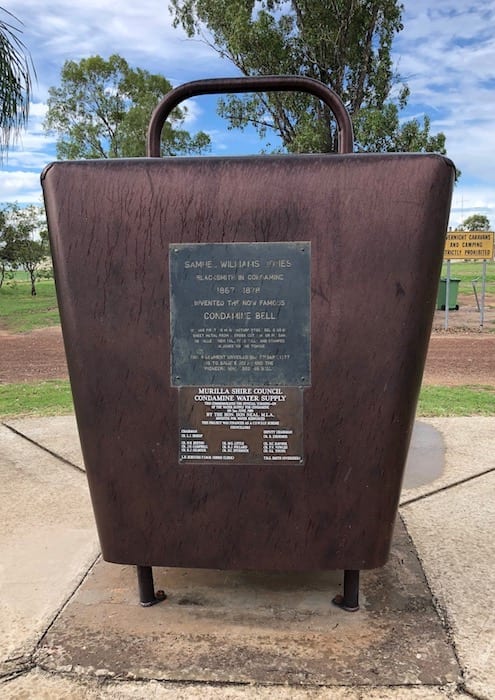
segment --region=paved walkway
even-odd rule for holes
[[[340,572],[299,575],[155,569],[155,585],[167,590],[168,600],[147,610],[138,606],[134,569],[101,561],[74,419],[70,417],[9,420],[0,425],[0,694],[2,698],[71,698],[241,699],[385,699],[495,698],[495,617],[493,598],[495,587],[495,418],[432,419],[417,425],[413,438],[390,561],[383,569],[362,573],[362,610],[349,615],[328,602],[341,584]]]

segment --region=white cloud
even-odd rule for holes
[[[47,104],[43,102],[32,102],[30,105],[30,110],[29,110],[31,122],[34,120],[41,122],[45,118],[47,110]]]
[[[495,177],[492,166],[495,149],[494,107],[495,23],[495,0],[471,0],[468,4],[455,0],[405,0],[404,29],[394,42],[394,55],[398,68],[411,88],[410,106],[407,116],[428,114],[431,118],[431,132],[443,131],[446,135],[448,153],[462,172],[462,178],[454,193],[455,217],[460,209],[459,192],[464,192],[464,207],[484,207],[495,226]],[[202,41],[188,39],[181,29],[174,29],[166,2],[158,3],[154,0],[123,0],[118,5],[104,4],[99,0],[16,0],[14,12],[24,23],[23,40],[31,51],[38,75],[28,132],[24,134],[18,146],[12,150],[4,167],[16,172],[1,172],[1,201],[9,194],[20,201],[34,193],[38,197],[38,184],[33,188],[33,173],[54,158],[54,140],[43,133],[42,122],[45,114],[48,87],[58,84],[62,65],[66,59],[78,60],[97,53],[106,57],[112,53],[123,55],[132,65],[163,74],[175,85],[194,79],[237,74],[235,69]],[[189,102],[186,128],[193,130],[203,129],[211,135],[213,153],[256,152],[261,146],[253,132],[227,131],[226,124],[215,117],[215,98],[196,98]]]
[[[40,174],[36,173],[21,171],[14,171],[6,172],[0,171],[0,203],[12,202],[27,203],[40,203],[42,193],[40,182]]]
[[[166,3],[158,3],[154,0],[143,0],[137,3],[133,0],[124,0],[116,6],[111,4],[103,5],[97,0],[47,0],[44,4],[34,0],[17,0],[15,12],[24,22],[23,40],[30,49],[38,72],[40,95],[45,98],[48,86],[57,84],[61,67],[65,60],[79,60],[90,55],[99,54],[106,57],[113,53],[118,53],[127,59],[130,63],[164,75],[179,82],[184,82],[184,75],[196,72],[197,76],[218,73],[219,57],[201,41],[189,41],[181,29],[174,29]]]
[[[495,59],[495,36],[492,24],[487,35],[486,7],[495,20],[495,5],[492,0],[466,4],[463,10],[458,10],[459,3],[446,0],[436,0],[435,10],[431,10],[432,3],[421,0],[406,0],[405,29],[398,35],[394,50],[400,61],[400,69],[411,88],[412,96],[415,100],[425,99],[429,103],[442,109],[446,106],[445,100],[465,98],[466,107],[470,107],[469,96],[476,94],[482,82],[493,77],[493,66]],[[432,85],[437,85],[438,89],[432,89]]]
[[[10,170],[21,167],[32,170],[40,170],[49,162],[55,158],[55,137],[44,132],[42,124],[48,106],[44,103],[32,103],[30,106],[28,129],[20,133],[17,139],[4,158],[3,165],[4,169]]]
[[[200,118],[203,113],[203,110],[200,106],[197,100],[193,99],[189,99],[180,104],[180,106],[185,108],[185,112],[184,126],[189,129],[195,125],[195,124]]]
[[[443,131],[446,135],[446,143],[448,154],[463,173],[455,193],[451,220],[456,222],[477,211],[487,214],[495,226],[495,179],[492,162],[495,151],[494,107],[495,23],[495,0],[472,0],[468,3],[460,3],[453,0],[405,0],[404,29],[399,35],[394,47],[400,70],[411,90],[410,104],[419,107],[431,117],[431,132]],[[464,203],[459,200],[464,191]]]
[[[470,215],[479,213],[487,216],[490,221],[492,230],[495,230],[495,204],[493,194],[493,188],[476,185],[462,185],[462,180],[455,188],[453,194],[450,221],[449,225],[453,228],[455,228]]]

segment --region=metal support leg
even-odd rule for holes
[[[154,588],[152,566],[136,566],[137,572],[139,596],[141,606],[148,607],[160,602],[166,598],[166,596],[164,592],[160,590],[155,593]]]
[[[353,612],[359,610],[359,586],[360,570],[344,570],[344,594],[343,607],[346,611]]]
[[[359,610],[359,582],[360,570],[344,570],[344,578],[343,595],[339,594],[335,596],[332,602],[346,611],[353,612]]]

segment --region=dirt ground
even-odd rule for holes
[[[484,327],[480,330],[480,316],[471,299],[458,298],[460,309],[448,313],[449,328],[445,330],[445,311],[436,311],[424,375],[424,383],[450,386],[468,384],[479,384],[495,386],[495,295],[487,299]],[[21,382],[30,382],[47,379],[67,378],[67,371],[60,327],[52,327],[21,334],[13,334],[0,330],[0,383]]]
[[[68,378],[67,369],[61,331],[59,326],[35,330],[31,332],[14,334],[0,330],[0,383],[30,382],[48,379]]]
[[[445,311],[439,310],[435,312],[432,335],[430,341],[423,381],[426,384],[447,386],[477,384],[495,386],[495,294],[486,294],[483,327],[480,326],[481,318],[474,295],[464,296],[458,295],[459,310],[449,310],[447,318],[447,330],[445,326]]]

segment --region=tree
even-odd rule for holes
[[[44,210],[42,207],[33,205],[23,208],[16,204],[11,204],[1,212],[0,221],[0,262],[2,269],[2,281],[7,267],[13,269],[21,265],[29,275],[31,284],[31,295],[36,296],[36,283],[37,271],[39,267],[49,254],[48,234]]]
[[[460,225],[458,230],[469,231],[490,231],[490,222],[487,216],[479,214],[475,214],[466,218]]]
[[[15,16],[3,8],[0,9],[8,17],[8,21],[0,19],[0,155],[4,153],[18,134],[19,130],[27,124],[31,91],[31,75],[35,73],[29,54],[19,37],[20,29],[12,23],[18,22]]]
[[[106,60],[97,55],[77,62],[67,60],[62,67],[60,87],[49,88],[48,110],[44,125],[45,129],[58,135],[57,156],[62,159],[132,157],[144,156],[147,128],[153,109],[172,86],[163,76],[150,73],[144,70],[130,68],[126,60],[118,55],[112,55]],[[181,127],[185,119],[186,108],[174,110],[172,117],[165,125],[162,132],[162,154],[174,155],[185,153],[198,153],[208,149],[211,140],[205,132],[199,132],[193,136]]]
[[[406,85],[400,85],[392,67],[391,48],[395,35],[402,30],[402,5],[395,0],[170,0],[169,8],[174,18],[174,26],[182,25],[190,37],[198,34],[245,75],[293,74],[314,78],[330,86],[343,100],[353,120],[356,148],[363,151],[404,150],[445,152],[445,138],[443,134],[430,136],[430,121],[426,116],[421,124],[417,119],[402,123],[399,119],[400,110],[406,107],[409,91]],[[273,94],[223,98],[219,104],[219,113],[227,118],[231,127],[255,126],[263,139],[270,130],[278,132],[284,147],[290,152],[335,152],[337,145],[337,129],[327,107],[305,94]]]

